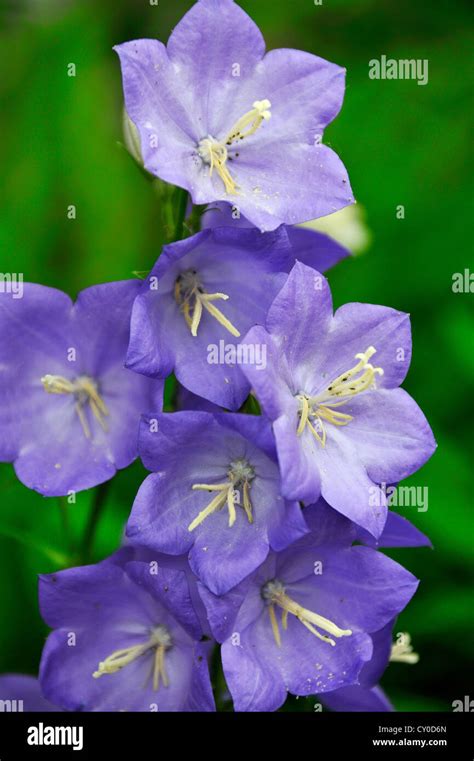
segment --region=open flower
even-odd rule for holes
[[[47,496],[63,495],[92,487],[111,478],[118,469],[128,466],[136,457],[139,418],[144,409],[155,409],[162,405],[163,383],[142,377],[124,368],[132,305],[140,286],[140,281],[132,280],[94,286],[81,292],[75,304],[61,291],[34,284],[24,284],[23,299],[13,300],[8,293],[0,293],[0,331],[2,335],[0,350],[0,461],[13,462],[18,478],[29,487]]]
[[[49,635],[43,652],[40,669],[40,681],[43,692],[48,700],[69,710],[96,711],[214,711],[214,706],[204,643],[200,643],[202,631],[191,600],[185,574],[180,571],[162,568],[157,562],[126,561],[126,554],[118,553],[100,564],[68,569],[52,575],[40,577],[40,608],[46,623],[55,630]]]
[[[265,44],[258,27],[232,0],[199,0],[174,29],[166,47],[158,40],[144,39],[127,42],[116,47],[121,62],[126,112],[138,130],[144,167],[165,181],[188,189],[195,204],[206,204],[218,200],[237,202],[244,216],[262,230],[272,230],[282,223],[298,223],[328,214],[352,203],[353,199],[346,171],[336,154],[321,142],[324,129],[339,113],[344,95],[344,69],[306,52],[288,49],[273,50],[265,55]]]
[[[354,303],[343,306],[333,314],[331,294],[326,280],[321,274],[298,262],[269,310],[265,328],[256,325],[243,339],[244,343],[266,345],[266,366],[262,371],[249,364],[243,368],[265,412],[272,419],[282,477],[283,494],[289,498],[313,503],[321,494],[329,504],[378,538],[384,528],[387,510],[385,495],[379,484],[398,482],[420,468],[435,450],[435,444],[431,430],[421,410],[406,392],[398,388],[407,373],[411,357],[411,335],[408,315],[383,306]]]
[[[238,348],[242,336],[255,324],[263,324],[269,307],[281,288],[299,253],[291,247],[285,228],[264,235],[255,229],[223,228],[205,230],[185,240],[165,246],[135,302],[132,315],[130,344],[126,363],[127,367],[150,377],[165,377],[174,371],[177,378],[188,390],[224,408],[238,410],[250,391],[250,385],[240,367],[254,361],[260,367],[265,361],[258,344]],[[325,255],[317,237],[305,246],[306,260],[316,266]]]
[[[140,427],[139,450],[144,465],[153,472],[143,483],[135,500],[127,527],[127,536],[135,543],[149,547],[155,551],[179,555],[189,552],[189,562],[194,573],[216,594],[225,593],[258,567],[266,558],[271,548],[278,551],[308,532],[298,502],[283,500],[280,491],[280,478],[270,424],[261,417],[228,413],[216,414],[188,411],[171,414],[161,414],[144,418]]]
[[[321,501],[303,510],[311,532],[280,553],[271,553],[262,566],[227,595],[216,597],[202,586],[201,595],[207,607],[210,625],[216,639],[222,643],[222,660],[226,679],[237,711],[272,711],[282,706],[288,692],[297,695],[323,694],[359,682],[362,668],[373,658],[373,643],[370,634],[383,628],[404,608],[415,592],[418,583],[414,576],[390,559],[368,547],[352,546],[355,536],[355,526]]]

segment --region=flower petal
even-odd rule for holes
[[[175,69],[185,77],[186,91],[194,93],[194,121],[201,126],[201,133],[198,138],[206,137],[209,133],[215,137],[222,137],[228,133],[232,126],[251,106],[257,95],[242,109],[240,102],[236,103],[242,80],[252,75],[254,68],[264,55],[265,45],[261,32],[249,16],[235,3],[230,0],[200,0],[188,12],[174,29],[168,41],[168,52]]]
[[[303,433],[302,437],[298,437],[296,432],[297,426],[297,420],[296,416],[283,415],[274,422],[274,429],[278,454],[282,477],[282,491],[286,498],[305,502],[310,504],[318,500],[321,494],[321,479],[317,463],[314,456],[314,446],[320,446],[312,441],[309,432]]]
[[[391,712],[395,710],[387,697],[381,687],[377,686],[369,688],[358,685],[351,685],[331,692],[325,693],[321,698],[324,705],[328,707],[331,711],[344,712]]]
[[[327,383],[355,365],[355,354],[364,352],[372,345],[377,351],[371,361],[373,365],[381,367],[384,372],[383,376],[378,376],[376,380],[377,387],[394,388],[400,385],[404,380],[410,365],[412,348],[410,320],[408,314],[384,306],[356,303],[342,305],[336,312],[320,355],[322,360],[318,362],[324,370],[324,377],[321,377],[319,387],[326,387]],[[315,392],[320,389],[315,382]]]
[[[389,510],[385,527],[380,537],[377,542],[369,533],[358,527],[358,539],[366,545],[376,548],[409,547],[421,547],[423,546],[432,547],[430,539],[404,517],[394,512]]]
[[[17,701],[21,706],[21,710],[27,712],[60,712],[62,709],[54,705],[43,697],[40,685],[38,679],[31,676],[19,674],[2,674],[0,677],[0,701]]]
[[[332,507],[377,537],[381,534],[385,525],[387,511],[385,495],[368,476],[366,469],[359,456],[357,448],[344,432],[332,426],[325,448],[313,439],[315,466],[318,468],[321,480],[321,494]],[[306,430],[302,436],[309,440],[311,433]]]
[[[313,145],[285,142],[283,151],[281,140],[275,138],[249,143],[242,148],[237,162],[233,162],[233,175],[238,185],[238,196],[227,196],[225,200],[238,203],[240,210],[245,217],[263,232],[274,230],[281,224],[297,224],[330,214],[354,202],[347,172],[341,160],[331,149],[324,145]]]
[[[351,255],[347,249],[328,236],[310,229],[296,226],[286,226],[286,229],[295,259],[319,272],[323,273],[330,269],[343,259]]]
[[[436,444],[430,427],[424,415],[414,400],[402,389],[380,389],[376,392],[359,395],[344,407],[344,411],[354,418],[345,429],[345,434],[357,451],[359,459],[364,465],[370,478],[377,483],[391,484],[402,480],[418,470],[431,456],[435,450]]]
[[[303,391],[305,385],[305,364],[311,364],[308,373],[318,366],[317,353],[323,337],[328,332],[332,318],[332,297],[326,278],[312,268],[297,262],[291,271],[286,282],[273,302],[267,315],[266,328],[274,340],[285,353],[290,370],[302,386],[298,391]]]

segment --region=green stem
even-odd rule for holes
[[[167,244],[184,239],[186,215],[189,199],[189,194],[185,189],[178,187],[172,188],[158,179],[153,179],[153,185],[161,201],[161,215]],[[82,563],[90,562],[95,534],[107,495],[110,481],[100,485],[96,490],[88,520],[85,529],[82,542],[81,555]],[[143,273],[136,273],[140,277]]]
[[[41,539],[39,539],[32,534],[15,528],[10,526],[0,526],[0,536],[9,538],[41,553],[57,567],[64,568],[70,566],[70,558],[65,554],[51,546],[42,543]]]
[[[58,503],[60,515],[64,545],[66,547],[68,554],[73,554],[73,548],[72,537],[70,527],[68,507],[67,498],[63,496],[64,497],[58,497]]]
[[[175,210],[175,214],[174,241],[178,241],[183,238],[184,226],[189,197],[187,191],[181,188],[177,187],[173,194],[173,206]]]
[[[91,557],[95,535],[99,520],[105,503],[107,498],[110,482],[105,482],[97,487],[94,495],[91,509],[85,529],[83,537],[81,555],[83,564],[89,562]]]
[[[181,240],[184,236],[186,213],[188,204],[189,196],[186,190],[176,186],[174,187],[167,184],[158,179],[155,179],[153,185],[160,200],[160,207],[161,221],[164,233],[165,243],[170,243]]]

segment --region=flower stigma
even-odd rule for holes
[[[227,504],[229,516],[229,527],[233,526],[237,518],[236,506],[242,506],[249,523],[253,523],[253,510],[250,495],[251,482],[255,477],[255,470],[246,460],[238,459],[230,462],[230,468],[227,474],[228,481],[216,484],[193,484],[192,489],[206,491],[217,492],[216,496],[209,503],[188,526],[188,531],[192,531],[198,526],[209,516],[221,509]]]
[[[108,409],[98,391],[97,383],[91,378],[87,376],[80,376],[72,381],[60,376],[47,374],[40,379],[46,393],[57,394],[72,394],[75,398],[75,409],[80,421],[85,437],[91,439],[91,432],[85,412],[84,407],[89,406],[94,416],[104,431],[107,431],[107,426],[104,418],[109,415]]]
[[[153,688],[156,692],[160,686],[160,680],[165,688],[169,686],[169,681],[165,665],[165,654],[167,650],[171,648],[172,644],[171,636],[165,626],[160,625],[152,630],[149,638],[146,642],[115,651],[104,660],[100,662],[98,668],[92,675],[96,679],[107,674],[113,674],[119,671],[123,668],[151,650],[155,650],[152,669],[152,676]]]
[[[336,645],[335,640],[319,632],[316,627],[337,638],[352,635],[352,630],[339,628],[336,624],[326,618],[303,607],[286,594],[284,585],[276,578],[267,582],[262,588],[262,596],[268,606],[269,615],[273,634],[276,644],[281,648],[281,636],[275,608],[277,606],[282,610],[281,621],[283,629],[287,629],[289,614],[294,615],[313,635],[332,646]]]
[[[184,316],[186,323],[190,329],[192,335],[196,337],[203,313],[204,309],[235,337],[240,337],[240,333],[237,329],[214,304],[213,302],[217,300],[228,300],[229,296],[227,294],[219,292],[213,293],[206,293],[201,285],[196,270],[188,270],[181,273],[177,278],[175,282],[174,291],[175,300],[179,306]]]
[[[325,422],[338,426],[345,426],[353,420],[353,416],[341,412],[335,409],[348,403],[352,397],[369,389],[375,389],[375,376],[384,374],[384,370],[369,363],[369,359],[376,353],[376,349],[371,346],[363,353],[357,353],[354,357],[360,361],[356,365],[333,380],[325,390],[316,396],[309,396],[303,393],[297,394],[296,399],[300,402],[299,415],[299,423],[297,429],[297,436],[301,435],[307,427],[323,448],[326,443],[326,433]]]
[[[231,157],[230,150],[233,145],[254,134],[263,122],[271,119],[271,102],[267,99],[253,102],[253,108],[242,116],[232,128],[222,142],[209,135],[201,140],[198,145],[198,154],[205,164],[210,165],[209,173],[211,177],[215,168],[223,183],[227,194],[238,194],[237,185],[231,174],[227,165],[227,160],[233,160],[239,156],[236,152]]]

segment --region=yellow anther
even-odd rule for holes
[[[309,396],[305,394],[298,394],[296,398],[300,404],[297,436],[301,435],[307,427],[318,442],[325,447],[327,435],[324,421],[336,426],[345,426],[353,420],[353,416],[340,412],[337,408],[348,403],[353,396],[368,390],[375,388],[375,375],[383,375],[383,369],[372,365],[368,361],[376,352],[375,347],[369,347],[366,352],[356,354],[355,358],[360,361],[353,367],[333,380],[323,392],[314,396]]]

